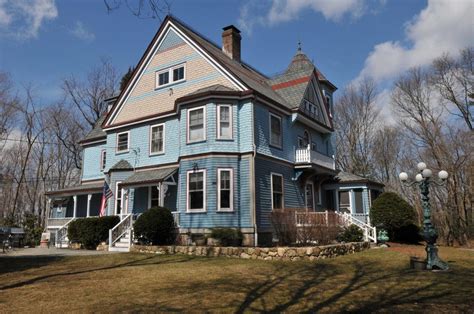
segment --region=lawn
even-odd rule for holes
[[[408,254],[422,255],[423,247],[410,247],[406,250],[400,247],[388,249],[375,249],[352,255],[314,262],[285,262],[178,256],[164,256],[140,254],[119,254],[54,258],[16,258],[0,257],[0,313],[33,312],[115,312],[119,311],[134,312],[140,311],[237,312],[277,311],[296,312],[306,311],[313,312],[367,312],[371,311],[390,312],[470,312],[474,307],[474,252],[456,248],[440,248],[441,257],[450,262],[450,272],[421,272],[408,269]]]

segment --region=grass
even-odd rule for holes
[[[407,250],[399,247],[390,249],[379,249],[317,262],[274,262],[220,258],[205,258],[180,255],[166,256],[138,254],[118,254],[56,258],[0,257],[0,313],[33,312],[115,312],[119,311],[132,312],[142,311],[233,312],[281,311],[290,312],[374,312],[470,312],[474,306],[474,251],[451,248],[440,248],[441,257],[450,262],[451,270],[447,272],[421,272],[408,269],[409,254],[423,255],[423,247],[411,247]]]

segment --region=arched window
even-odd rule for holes
[[[306,129],[304,132],[303,143],[305,148],[309,147],[308,146],[311,142],[311,140],[309,132]]]

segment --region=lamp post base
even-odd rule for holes
[[[438,255],[438,249],[436,245],[434,244],[427,244],[426,248],[427,256],[427,262],[426,269],[429,270],[437,269],[442,270],[448,270],[449,268],[448,264],[440,259]]]

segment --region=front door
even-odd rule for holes
[[[306,184],[305,188],[305,192],[306,208],[309,211],[313,211],[315,210],[314,205],[314,186],[312,182],[310,182]]]

